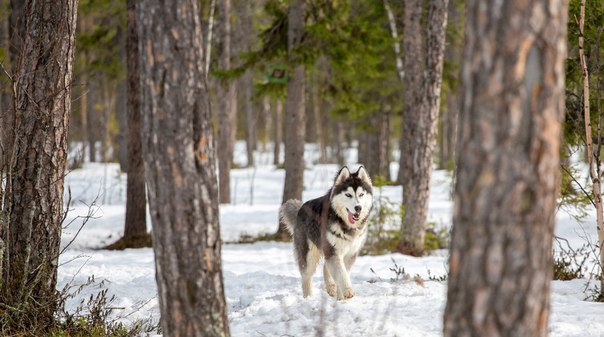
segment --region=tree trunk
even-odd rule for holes
[[[101,144],[101,162],[106,163],[112,161],[115,153],[112,141],[112,134],[113,130],[111,130],[110,122],[111,116],[114,112],[116,100],[115,98],[115,94],[111,89],[113,86],[109,78],[106,77],[102,79],[102,86],[101,90],[102,100],[100,116],[101,123],[100,127],[102,134],[100,138]]]
[[[254,151],[256,150],[257,138],[257,127],[258,114],[252,101],[253,93],[253,85],[252,70],[247,70],[243,78],[244,88],[243,87],[244,92],[246,120],[247,127],[246,137],[247,166],[252,168],[255,164],[254,159]]]
[[[305,165],[304,158],[305,112],[305,68],[303,64],[299,64],[294,66],[287,84],[286,115],[285,132],[287,136],[285,139],[285,180],[282,201],[283,204],[290,199],[302,200],[303,182],[303,177]],[[294,61],[293,52],[294,48],[301,42],[304,32],[305,4],[305,0],[292,0],[289,5],[288,14],[288,57],[290,61]],[[277,234],[280,238],[285,239],[290,237],[284,224],[280,222]]]
[[[453,170],[455,166],[454,160],[455,155],[457,128],[457,121],[459,113],[461,89],[458,84],[459,72],[456,72],[454,80],[450,81],[447,87],[446,100],[445,104],[446,108],[441,111],[440,124],[440,148],[439,169]],[[456,67],[461,64],[463,56],[463,39],[459,37],[447,42],[447,47],[445,51],[445,61]],[[453,1],[448,7],[448,23],[449,31],[463,31],[464,14],[457,3]]]
[[[231,199],[230,192],[230,171],[233,160],[233,156],[235,139],[235,120],[237,108],[237,99],[236,82],[232,80],[228,80],[225,87],[219,83],[218,88],[219,105],[217,117],[219,126],[218,131],[218,146],[220,150],[218,154],[219,178],[219,197],[220,203],[230,203]],[[231,40],[232,36],[230,19],[231,11],[231,0],[220,0],[222,39],[222,53],[220,57],[221,64],[221,68],[227,70],[231,68]]]
[[[431,0],[429,4],[425,56],[419,54],[416,59],[414,49],[424,48],[421,43],[420,23],[421,11],[419,17],[409,17],[417,15],[418,8],[409,8],[418,5],[421,9],[421,4],[411,1],[405,3],[405,22],[410,24],[410,32],[405,32],[405,53],[412,52],[405,55],[405,82],[413,86],[406,85],[404,90],[405,102],[403,122],[402,149],[400,165],[403,170],[403,202],[405,206],[405,211],[398,248],[401,252],[413,255],[422,255],[424,247],[424,241],[433,156],[436,139],[436,131],[440,101],[440,93],[441,89],[448,0]],[[425,65],[422,72],[418,72],[422,68],[412,63],[422,63],[417,60],[425,60]]]
[[[333,124],[334,131],[333,132],[334,136],[333,145],[335,148],[334,155],[335,153],[335,159],[338,165],[343,166],[345,162],[344,134],[344,130],[345,126],[343,121],[339,120],[335,120]]]
[[[262,97],[262,121],[260,121],[260,125],[263,125],[263,132],[260,140],[262,145],[261,151],[266,154],[267,150],[267,146],[269,135],[269,131],[272,126],[271,109],[271,105],[270,98],[268,95]]]
[[[389,166],[388,140],[390,135],[389,128],[389,112],[382,111],[373,115],[369,119],[370,130],[364,130],[360,132],[358,155],[358,162],[364,165],[370,175],[374,179],[380,176],[390,181]]]
[[[283,110],[283,104],[281,100],[277,97],[275,107],[273,128],[274,136],[273,163],[277,167],[280,163],[281,148],[282,138],[282,132],[283,124],[282,126]]]
[[[127,0],[127,37],[126,44],[128,77],[127,78],[127,123],[128,127],[127,158],[128,162],[126,211],[124,237],[125,241],[131,240],[138,237],[142,237],[147,234],[146,221],[146,206],[145,175],[141,139],[141,122],[140,81],[138,38],[136,16],[136,0]]]
[[[541,0],[530,2],[516,0],[504,2],[470,0],[467,4],[467,22],[465,52],[462,77],[464,91],[460,121],[458,163],[449,276],[448,299],[444,319],[444,336],[546,336],[550,301],[550,281],[552,277],[552,244],[557,198],[559,190],[559,164],[561,129],[564,111],[564,100],[567,3]]]
[[[90,162],[97,162],[96,153],[97,155],[96,143],[98,131],[98,118],[95,107],[95,101],[98,95],[98,77],[93,76],[88,78],[89,82],[87,84],[88,89],[87,94],[87,101],[88,105],[87,110],[87,118],[88,126],[87,133],[88,137],[89,159]]]
[[[6,155],[8,152],[4,145],[4,139],[6,139],[7,135],[12,128],[8,128],[10,122],[6,120],[11,110],[12,100],[12,81],[3,74],[0,77],[0,123],[3,127],[0,130],[0,174],[6,171],[5,165],[8,161],[8,158],[5,159]],[[10,48],[9,20],[5,17],[0,20],[0,47],[4,50],[5,54]],[[9,0],[0,0],[0,11],[4,13],[9,13]]]
[[[62,218],[64,214],[64,176],[68,147],[67,139],[71,101],[72,69],[74,53],[74,41],[77,10],[77,1],[41,2],[30,0],[25,2],[26,13],[24,17],[26,28],[15,76],[15,154],[8,175],[6,207],[9,215],[9,225],[2,229],[2,237],[7,249],[4,255],[0,301],[3,308],[10,308],[13,323],[19,324],[18,328],[34,331],[47,328],[53,321],[53,316],[56,305],[56,282]]]
[[[197,0],[180,0],[167,5],[161,0],[149,0],[142,6],[136,6],[139,37],[143,123],[143,149],[151,218],[162,331],[165,336],[229,336],[221,261],[221,247],[215,166],[215,150],[208,94],[203,75],[202,41]]]
[[[23,43],[25,36],[25,2],[22,0],[10,0],[10,14],[8,20],[8,24],[9,44],[8,53],[11,67],[9,68],[11,72],[12,82],[16,81],[17,65],[20,58]],[[15,134],[15,111],[13,107],[15,94],[13,90],[11,82],[7,96],[6,94],[7,101],[5,105],[7,109],[0,112],[3,129],[1,143],[2,154],[3,156],[2,162],[6,170],[10,169],[11,163],[15,154],[14,142]]]
[[[582,73],[583,91],[583,115],[585,130],[585,136],[587,152],[587,160],[589,164],[589,172],[592,183],[593,196],[593,200],[596,210],[596,227],[598,236],[599,258],[599,266],[604,270],[604,241],[603,214],[601,186],[600,159],[600,141],[598,141],[597,151],[594,154],[593,145],[590,106],[589,77],[588,65],[585,54],[584,37],[585,9],[586,1],[581,0],[580,5],[579,33],[579,55]],[[600,283],[600,298],[604,298],[604,276],[604,272],[601,272]],[[601,121],[599,118],[597,128],[597,139],[600,140]]]
[[[403,91],[404,104],[403,109],[403,120],[401,124],[401,132],[399,170],[397,179],[403,186],[403,203],[407,202],[405,196],[410,188],[409,184],[412,161],[412,148],[416,137],[417,139],[415,120],[419,113],[418,108],[421,104],[423,65],[423,60],[425,59],[423,41],[421,28],[422,8],[422,0],[409,0],[405,2],[404,15],[404,57],[403,61],[404,69],[405,83]]]
[[[114,148],[112,160],[117,160],[120,166],[120,170],[124,172],[128,172],[128,123],[127,108],[127,84],[124,78],[117,83],[117,92],[114,92],[116,98],[115,101],[115,113],[117,118],[118,128],[119,128],[118,133],[113,140]],[[125,51],[123,58],[127,60]]]

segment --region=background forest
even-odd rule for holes
[[[158,1],[110,0],[68,0],[42,6],[36,1],[0,0],[0,89],[2,206],[0,233],[0,335],[104,336],[153,335],[279,335],[354,336],[381,335],[453,336],[471,330],[485,336],[496,329],[502,335],[599,336],[604,330],[600,320],[604,295],[604,233],[601,188],[604,2],[594,0],[570,0],[557,5],[511,1],[503,9],[463,0],[353,1],[297,0],[211,0],[179,1],[179,8]],[[352,278],[358,297],[338,304],[325,294],[303,301],[288,233],[278,218],[278,206],[291,198],[307,200],[326,192],[340,166],[365,166],[374,182],[374,209],[369,222],[370,234]],[[497,112],[497,104],[515,106],[514,95],[531,98],[517,120]],[[483,312],[485,320],[467,324],[463,312]],[[472,182],[475,167],[490,173],[489,166],[509,173],[482,174]],[[564,74],[553,71],[565,48]],[[518,68],[525,72],[521,82],[508,79]],[[555,112],[557,94],[563,95],[564,111]],[[488,301],[475,289],[495,289]],[[381,317],[366,322],[368,306]],[[481,127],[482,142],[467,135]],[[503,75],[483,71],[502,64]],[[517,22],[528,22],[526,31],[515,32]],[[317,272],[314,288],[323,286]]]

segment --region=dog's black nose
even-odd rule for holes
[[[362,209],[362,207],[360,206],[355,206],[354,208],[356,212],[360,212]]]

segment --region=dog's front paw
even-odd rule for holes
[[[345,288],[343,294],[345,299],[349,299],[353,297],[354,297],[355,293],[353,289],[351,288]]]
[[[354,290],[350,287],[346,288],[345,288],[343,292],[338,292],[338,300],[344,300],[352,298],[355,294]]]
[[[335,283],[328,283],[330,284],[326,284],[326,291],[330,296],[335,297],[337,296],[337,288]]]

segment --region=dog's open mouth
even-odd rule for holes
[[[348,215],[348,219],[350,224],[355,224],[360,218],[360,212],[354,212],[356,213],[350,212],[347,208]]]

